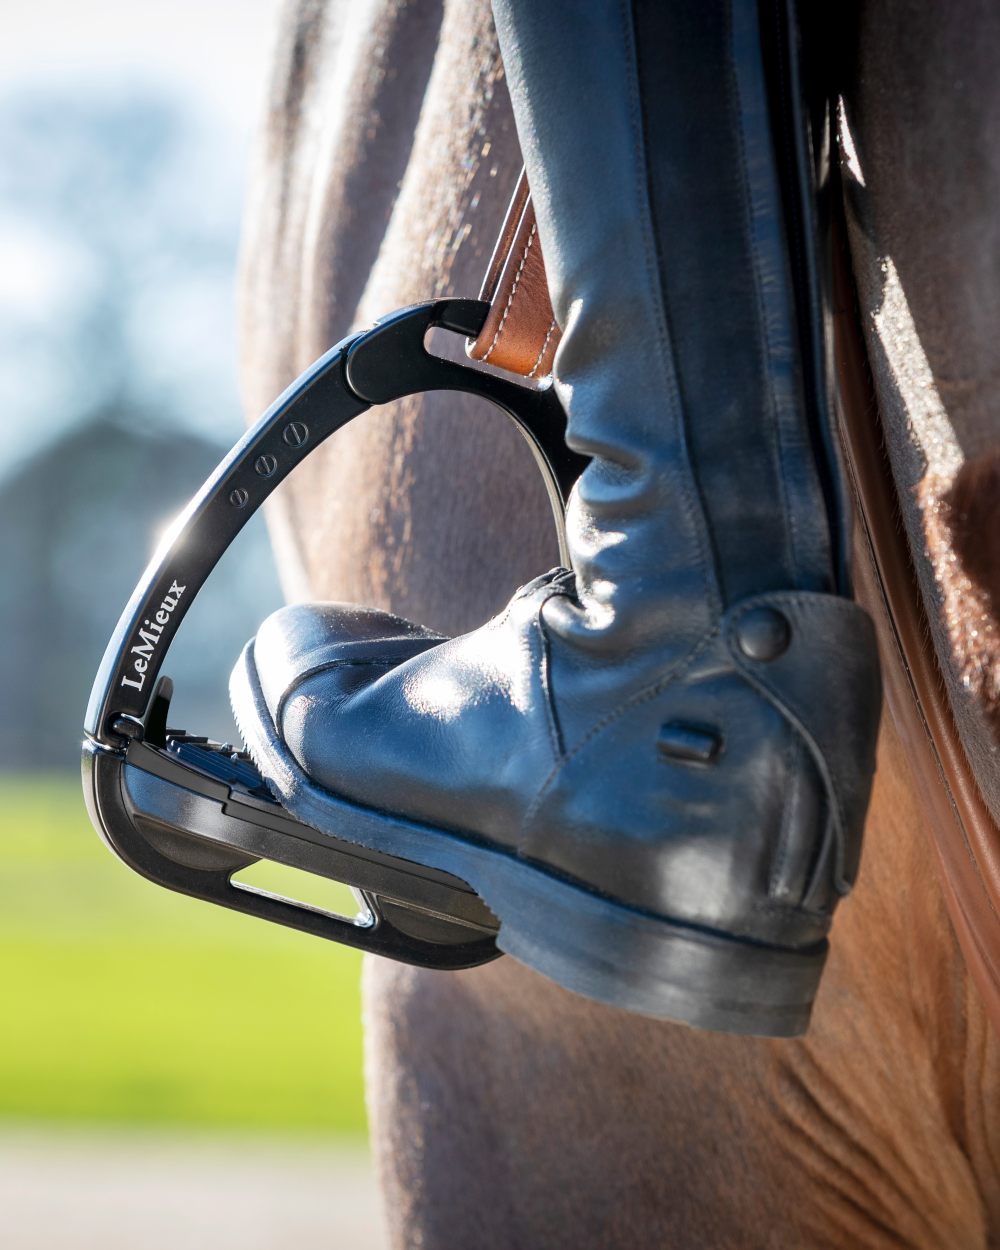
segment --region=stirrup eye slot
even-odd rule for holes
[[[365,927],[371,927],[376,919],[362,892],[338,881],[270,860],[261,859],[233,874],[229,881],[233,887],[249,893],[276,899],[307,910]]]

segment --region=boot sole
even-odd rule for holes
[[[288,751],[272,721],[258,682],[251,643],[244,651],[230,681],[233,713],[248,750],[282,805],[298,819],[323,832],[371,849],[453,874],[469,884],[497,917],[500,927],[496,940],[500,949],[571,991],[620,1009],[714,1031],[768,1037],[792,1037],[805,1033],[828,950],[827,941],[799,950],[759,944],[652,915],[596,893],[506,849],[342,799],[311,782]]]

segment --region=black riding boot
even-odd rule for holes
[[[248,744],[289,810],[328,832],[453,872],[471,883],[500,919],[499,946],[565,986],[617,1006],[735,1032],[789,1035],[804,1030],[825,957],[832,909],[856,877],[881,695],[869,618],[847,598],[845,513],[827,400],[811,163],[791,33],[765,24],[754,0],[699,4],[598,0],[567,10],[529,0],[494,0],[497,24],[562,335],[554,372],[574,448],[590,457],[566,516],[572,570],[554,570],[517,591],[504,614],[470,635],[449,641],[385,613],[340,605],[290,606],[267,621],[233,675],[234,708]]]

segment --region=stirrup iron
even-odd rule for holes
[[[294,818],[274,799],[249,755],[167,726],[172,682],[159,674],[169,648],[196,594],[244,525],[287,474],[329,436],[375,405],[430,390],[458,390],[481,396],[506,413],[529,442],[550,496],[562,551],[564,502],[585,461],[565,446],[565,418],[550,383],[529,384],[431,355],[423,340],[434,326],[475,338],[490,308],[479,300],[443,299],[402,309],[337,344],[301,375],[241,439],[193,498],[153,558],[119,620],[96,677],[86,717],[83,750],[83,786],[89,814],[102,839],[132,870],[170,889],[403,962],[437,968],[466,968],[497,958],[497,920],[467,884],[453,876],[331,837]],[[362,912],[355,921],[233,882],[234,875],[262,858],[350,885],[362,901]]]

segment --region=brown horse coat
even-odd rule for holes
[[[374,960],[366,968],[367,1065],[373,1137],[394,1245],[419,1247],[938,1247],[956,1250],[1000,1244],[1000,1051],[950,928],[910,763],[887,718],[861,881],[837,917],[832,954],[808,1038],[777,1043],[708,1035],[619,1013],[565,993],[508,959],[466,974],[425,973]],[[246,408],[254,415],[309,361],[352,327],[416,298],[476,292],[521,161],[488,9],[464,0],[388,0],[370,7],[305,0],[287,5],[247,226],[244,274]],[[880,256],[907,257],[896,268],[945,411],[979,456],[997,435],[990,401],[1000,239],[990,212],[1000,203],[1000,167],[988,123],[997,107],[998,21],[973,3],[926,11],[898,0],[881,0],[866,9],[847,106],[867,187],[854,240],[864,306],[882,308]],[[339,435],[298,470],[271,517],[288,594],[372,602],[451,632],[477,626],[523,581],[557,560],[544,496],[519,437],[466,398],[425,396],[376,412]],[[898,404],[904,424],[911,398],[874,351],[880,402]],[[913,534],[927,516],[926,495],[902,500]],[[871,334],[891,336],[897,323],[883,318]]]

